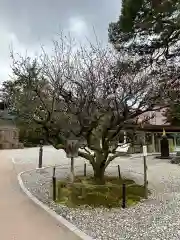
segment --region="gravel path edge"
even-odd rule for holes
[[[82,239],[83,240],[96,240],[94,239],[83,232],[74,225],[61,216],[56,213],[56,212],[51,209],[46,205],[40,201],[26,188],[24,184],[21,176],[25,173],[29,173],[28,172],[34,171],[34,169],[32,170],[24,171],[19,173],[17,177],[18,182],[20,186],[20,187],[25,194],[36,204],[43,209],[50,215],[57,220],[60,224],[60,225],[64,227],[68,230],[72,232]]]

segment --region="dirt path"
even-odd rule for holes
[[[8,152],[2,151],[0,155],[0,195],[1,193],[0,202],[0,239],[7,240],[31,240],[35,239],[40,240],[61,240],[65,239],[70,240],[78,240],[79,238],[74,235],[61,226],[43,210],[38,207],[21,191],[19,186],[17,180],[16,172],[11,161],[8,157]]]

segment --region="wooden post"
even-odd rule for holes
[[[120,166],[118,164],[118,173],[119,179],[121,179]]]
[[[126,184],[123,183],[122,188],[122,208],[126,208]]]
[[[74,180],[74,157],[71,157],[71,181],[73,184]]]
[[[57,168],[53,167],[53,177],[57,176],[56,175],[56,169]]]
[[[144,196],[147,200],[148,196],[148,189],[147,174],[147,164],[146,160],[147,156],[147,146],[145,144],[145,133],[143,133],[143,137],[142,141],[143,145],[143,155],[144,171]]]
[[[55,170],[55,166],[53,169],[52,184],[53,182],[53,201],[56,201],[56,179]]]
[[[147,167],[146,160],[146,156],[143,156],[144,164],[144,189],[145,193],[144,191],[144,196],[147,200],[148,196],[148,189],[147,174]]]
[[[40,145],[39,154],[39,162],[38,167],[41,168],[42,168],[42,164],[43,150],[43,143],[44,142],[40,141]]]
[[[84,163],[84,176],[86,176],[86,163]]]
[[[67,158],[70,158],[71,160],[70,178],[72,184],[74,181],[74,175],[75,177],[74,170],[74,158],[78,157],[78,149],[79,147],[78,140],[67,140],[66,150],[66,154]]]

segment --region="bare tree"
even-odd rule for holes
[[[77,47],[73,42],[61,36],[59,41],[54,42],[54,53],[50,56],[43,48],[42,55],[37,59],[32,61],[28,58],[22,58],[18,59],[13,56],[13,71],[16,82],[20,81],[23,87],[19,94],[18,103],[20,101],[19,112],[23,115],[42,125],[47,135],[48,141],[57,148],[65,149],[65,143],[68,138],[73,138],[85,141],[86,145],[81,147],[79,151],[79,156],[88,159],[94,170],[94,176],[97,181],[103,182],[105,170],[110,163],[117,157],[121,155],[117,150],[119,142],[119,136],[121,132],[127,129],[129,123],[133,121],[144,112],[153,110],[157,103],[162,99],[164,94],[157,79],[153,78],[149,73],[150,69],[143,69],[121,53],[116,53],[108,47],[102,49],[99,44],[95,46],[90,43],[86,48],[81,46]]]

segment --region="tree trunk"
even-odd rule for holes
[[[96,183],[99,184],[104,184],[105,182],[105,177],[104,179],[105,171],[105,166],[100,166],[98,165],[97,167],[97,165],[93,167],[94,171],[94,178]]]

